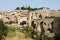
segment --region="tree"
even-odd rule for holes
[[[22,11],[23,10],[27,9],[25,7],[21,7]]]
[[[0,40],[5,38],[2,36],[7,36],[7,32],[9,31],[7,31],[8,29],[8,28],[4,23],[2,19],[0,19]]]
[[[16,22],[11,20],[8,22],[4,22],[7,24],[11,24]]]
[[[20,10],[20,8],[18,7],[14,10]]]
[[[28,10],[31,11],[31,7],[29,5]]]
[[[38,8],[34,8],[34,10],[38,10]]]

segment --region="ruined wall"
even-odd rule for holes
[[[60,17],[60,11],[56,10],[51,10],[50,15],[50,16],[59,17]]]
[[[57,37],[60,37],[60,17],[56,17],[54,20],[54,24],[55,22],[54,27],[54,31]]]

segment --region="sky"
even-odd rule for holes
[[[13,10],[17,7],[20,7],[24,5],[28,5],[32,7],[32,8],[36,8],[34,7],[38,8],[43,7],[47,7],[51,9],[60,9],[60,0],[0,0],[0,11],[6,11]]]

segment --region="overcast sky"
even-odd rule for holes
[[[37,7],[37,8],[42,7],[47,7],[51,9],[60,9],[60,0],[0,0],[0,11],[12,10],[16,8],[16,7],[20,7],[24,5],[29,5],[34,8]]]

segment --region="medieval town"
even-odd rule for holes
[[[60,19],[59,19],[60,18],[60,10],[52,10],[46,7],[42,7],[42,8],[40,8],[39,10],[37,9],[37,10],[30,11],[25,9],[25,10],[22,10],[20,9],[20,10],[17,10],[18,8],[16,8],[15,10],[12,10],[12,11],[4,11],[4,12],[0,12],[0,19],[2,19],[5,25],[6,24],[9,28],[16,28],[16,29],[19,29],[20,31],[24,29],[22,27],[24,27],[27,28],[28,27],[28,29],[27,30],[30,32],[28,29],[30,28],[30,30],[32,30],[31,28],[33,28],[34,30],[33,30],[33,33],[31,35],[32,35],[32,37],[34,40],[45,40],[45,39],[48,40],[47,37],[49,38],[49,40],[55,40],[55,38],[54,37],[56,36],[59,37],[60,32],[59,31],[60,29],[59,29],[59,25],[60,25],[59,22]],[[45,36],[48,36],[45,38]],[[26,8],[26,7],[23,7]],[[30,28],[31,27],[31,28]],[[25,30],[24,30],[25,31]],[[24,32],[23,32],[24,33]],[[32,35],[33,34],[33,35]],[[45,36],[44,35],[45,35]],[[20,39],[21,40],[21,39]],[[25,40],[25,39],[24,40]]]
[[[60,40],[60,8],[59,10],[60,7],[59,2],[60,4],[60,0],[0,0],[0,40]]]

